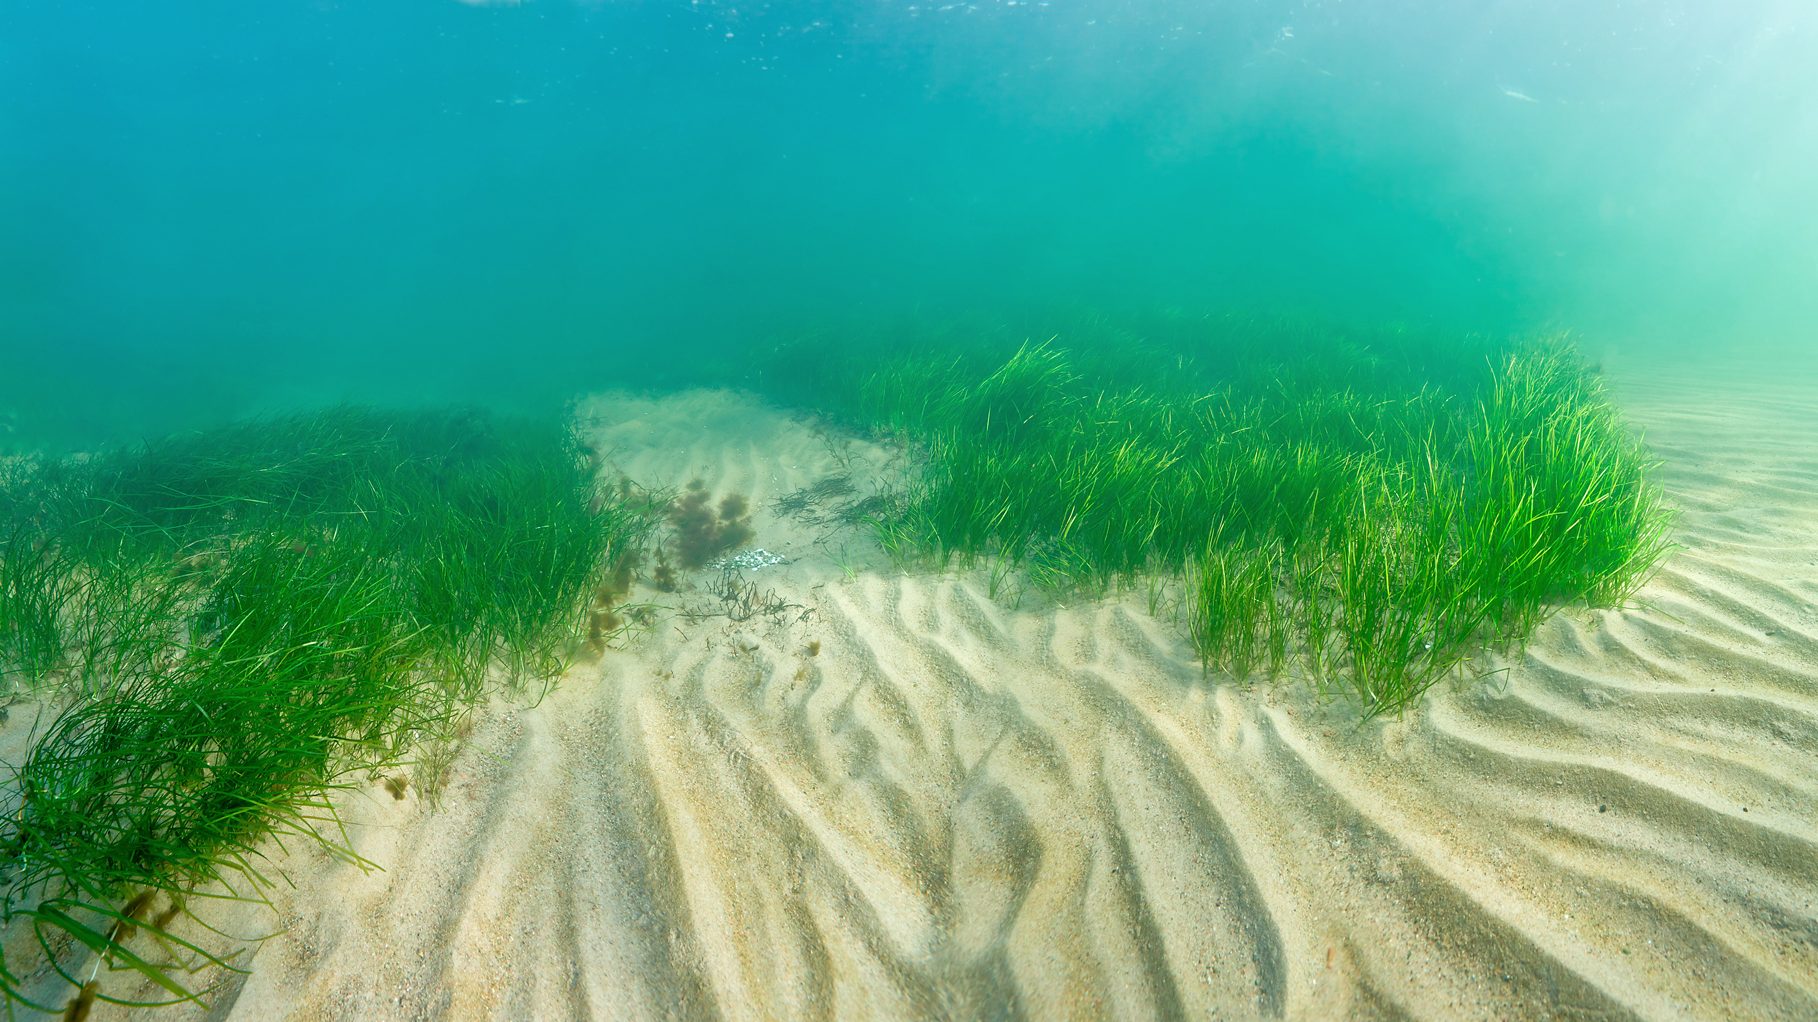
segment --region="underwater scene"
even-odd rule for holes
[[[1803,0],[915,0],[436,0],[147,3],[11,0],[0,11],[0,1004],[13,1020],[817,1019],[1810,1020],[1818,1017],[1818,187],[1818,10]]]

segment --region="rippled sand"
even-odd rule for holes
[[[349,801],[357,849],[385,868],[369,874],[313,851],[275,860],[295,886],[275,894],[286,931],[257,948],[250,977],[230,981],[206,1017],[225,1019],[1305,1018],[1309,1019],[1818,1018],[1818,395],[1811,378],[1763,384],[1691,373],[1620,380],[1618,394],[1662,456],[1683,544],[1631,611],[1561,613],[1489,684],[1439,689],[1406,718],[1358,726],[1347,703],[1322,707],[1305,686],[1238,686],[1202,675],[1172,622],[1149,616],[1147,593],[1081,606],[993,601],[982,573],[904,576],[886,570],[860,536],[777,516],[770,501],[834,475],[875,478],[885,455],[726,393],[591,402],[601,439],[634,478],[677,486],[693,478],[754,498],[757,545],[794,559],[749,577],[795,607],[772,620],[662,616],[650,632],[571,676],[539,706],[489,708],[456,763],[438,809],[381,790]],[[716,608],[700,573],[691,592],[637,596],[696,612]]]

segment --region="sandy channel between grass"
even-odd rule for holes
[[[318,851],[272,852],[280,933],[255,948],[247,977],[226,977],[211,1007],[132,1012],[100,1004],[93,1019],[916,1019],[1033,1018],[1810,1019],[1818,1016],[1818,408],[1818,380],[1649,371],[1616,378],[1616,396],[1662,456],[1681,546],[1631,610],[1559,613],[1490,682],[1437,688],[1406,717],[1359,726],[1351,703],[1322,704],[1306,685],[1246,686],[1202,675],[1178,627],[1140,591],[1102,601],[992,600],[986,572],[894,573],[857,530],[811,525],[771,502],[832,477],[850,477],[859,496],[891,472],[891,453],[724,392],[590,400],[582,409],[618,467],[643,482],[678,486],[692,479],[752,498],[757,545],[790,559],[744,576],[786,608],[746,620],[678,614],[724,610],[701,571],[676,595],[640,588],[634,598],[665,605],[654,626],[532,707],[499,703],[482,711],[436,809],[380,787],[345,800],[356,849],[385,869],[367,873]],[[251,910],[217,916],[233,933],[269,932],[272,915]]]

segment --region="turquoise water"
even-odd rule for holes
[[[975,316],[1038,324],[1076,313],[1202,308],[1499,332],[1570,327],[1595,344],[1647,353],[1709,343],[1809,343],[1818,315],[1818,71],[1818,16],[1797,0],[1579,2],[843,3],[198,3],[162,5],[12,0],[0,15],[0,413],[16,431],[79,437],[136,432],[278,404],[345,397],[543,403],[593,386],[723,376],[776,337],[825,325]]]

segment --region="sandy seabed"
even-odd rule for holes
[[[759,546],[791,559],[747,576],[791,609],[746,620],[678,615],[723,609],[700,572],[680,594],[637,593],[672,608],[625,648],[575,670],[541,704],[488,706],[454,764],[437,807],[375,788],[346,802],[356,850],[384,868],[367,873],[316,850],[272,853],[280,933],[255,947],[247,977],[226,977],[211,1005],[133,1013],[159,1019],[1251,1019],[1818,1019],[1818,377],[1757,379],[1653,370],[1617,380],[1617,396],[1662,457],[1682,544],[1631,610],[1559,613],[1490,682],[1439,688],[1404,718],[1360,725],[1349,702],[1321,703],[1305,684],[1240,686],[1202,673],[1169,615],[1150,616],[1146,592],[1080,605],[992,600],[983,572],[904,575],[889,570],[861,532],[813,526],[772,509],[776,498],[839,475],[864,488],[887,470],[888,453],[724,392],[592,400],[581,409],[622,469],[640,481],[748,494]],[[223,923],[247,935],[274,930],[272,915],[250,910]]]

